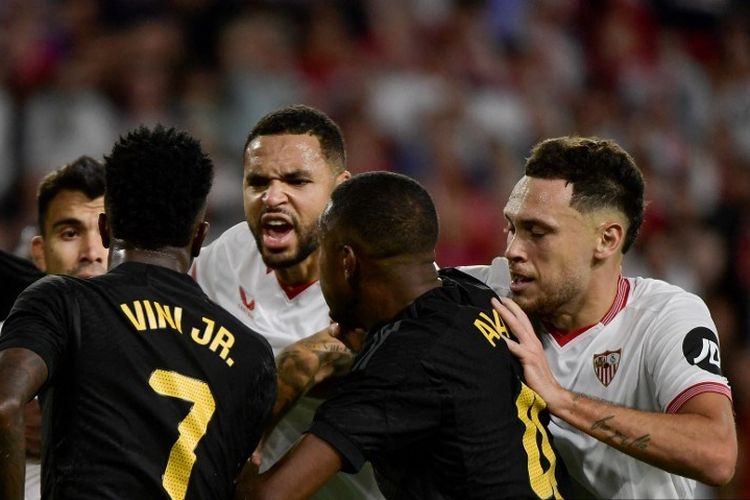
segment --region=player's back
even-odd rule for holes
[[[257,443],[275,397],[274,360],[267,342],[210,301],[189,276],[156,266],[126,262],[101,277],[85,280],[57,277],[45,279],[22,296],[6,326],[16,323],[38,333],[36,351],[46,360],[50,374],[42,398],[45,416],[43,493],[56,498],[127,498],[202,499],[231,497],[233,479]],[[35,320],[27,312],[38,313],[43,308],[44,321]]]
[[[321,406],[311,431],[332,443],[355,443],[355,448],[345,448],[344,470],[355,470],[360,460],[372,461],[382,493],[389,499],[416,498],[557,498],[567,490],[567,474],[552,445],[545,424],[548,419],[542,399],[522,383],[522,370],[501,338],[506,330],[499,316],[492,312],[490,300],[494,295],[488,287],[455,270],[442,270],[443,286],[426,292],[392,320],[370,331],[363,348],[337,394]]]
[[[499,315],[491,308],[490,299],[495,295],[489,288],[457,270],[445,269],[440,272],[443,283],[440,299],[432,298],[432,305],[426,303],[418,321],[432,330],[434,336],[430,354],[423,361],[428,373],[442,377],[441,391],[444,395],[444,421],[433,450],[447,457],[460,457],[461,468],[472,473],[467,492],[458,496],[463,498],[508,497],[558,498],[567,489],[567,472],[555,450],[548,428],[549,416],[540,397],[523,383],[523,371],[517,360],[509,351],[502,337],[509,334]]]

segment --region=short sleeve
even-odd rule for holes
[[[77,309],[74,304],[74,294],[70,287],[66,286],[66,278],[59,276],[47,276],[30,286],[19,296],[3,326],[0,336],[0,350],[15,347],[27,348],[42,357],[47,366],[50,379],[55,371],[67,348],[70,330],[75,328],[73,317]]]
[[[646,365],[652,377],[659,406],[666,412],[675,413],[691,397],[703,392],[719,392],[732,399],[727,379],[722,375],[718,335],[707,306],[699,297],[683,291],[669,300],[654,322],[654,335],[649,336],[651,345],[644,351],[649,355]]]
[[[355,371],[348,375],[337,393],[320,406],[309,431],[330,444],[342,455],[344,472],[357,472],[366,461],[373,461],[385,454],[408,447],[430,435],[438,427],[443,409],[443,397],[434,376],[429,376],[419,360],[417,352],[421,336],[412,332],[399,332],[380,346],[375,354],[368,358],[366,363],[355,364]]]

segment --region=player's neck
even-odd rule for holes
[[[362,321],[367,330],[376,324],[391,320],[405,309],[423,294],[442,285],[433,263],[434,258],[430,258],[424,262],[417,264],[413,262],[400,262],[389,259],[381,267],[375,269],[362,287],[363,293],[363,301],[369,314]],[[366,270],[362,274],[368,274]]]
[[[192,261],[189,248],[165,247],[158,249],[144,249],[135,247],[120,240],[115,240],[111,242],[109,252],[109,269],[112,269],[118,265],[127,262],[136,262],[159,266],[179,272],[186,273]]]
[[[610,310],[617,293],[620,273],[619,268],[616,272],[611,269],[592,276],[586,288],[582,292],[579,298],[561,309],[554,317],[551,322],[557,330],[569,332],[589,327],[601,321]]]

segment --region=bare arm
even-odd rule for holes
[[[12,500],[24,498],[25,460],[24,405],[31,400],[47,378],[47,368],[42,358],[32,351],[21,348],[11,348],[0,351],[0,498]]]
[[[510,299],[493,300],[493,305],[516,336],[519,342],[503,337],[512,353],[518,357],[524,368],[525,382],[544,399],[550,412],[585,433],[633,457],[670,472],[689,477],[716,486],[728,483],[734,474],[737,458],[737,440],[731,403],[724,395],[713,393],[700,393],[684,404],[676,415],[637,410],[594,399],[563,389],[554,377],[545,358],[543,348],[524,312]]]
[[[236,487],[235,500],[295,500],[308,498],[324,485],[328,480],[340,470],[342,463],[339,453],[325,441],[312,434],[307,434],[269,470],[259,476],[257,462],[248,461],[243,470]]]
[[[339,376],[348,373],[355,354],[335,336],[339,334],[338,325],[332,324],[324,329],[312,335],[287,346],[276,358],[277,370],[277,398],[273,408],[271,420],[267,434],[293,406],[296,402],[317,384],[330,377]]]

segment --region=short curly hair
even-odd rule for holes
[[[644,180],[641,172],[630,155],[614,141],[592,137],[565,136],[545,140],[535,145],[526,163],[525,174],[530,177],[549,179],[563,179],[573,184],[571,206],[582,213],[593,210],[610,207],[622,212],[629,222],[623,243],[622,252],[626,253],[634,242],[644,218]]]
[[[346,170],[346,161],[345,142],[339,126],[328,116],[318,109],[305,105],[298,104],[281,108],[262,117],[251,131],[244,145],[243,153],[255,138],[259,136],[289,134],[299,135],[308,134],[317,138],[324,157],[336,175]]]
[[[76,160],[57,169],[46,175],[40,183],[37,193],[38,222],[40,234],[45,237],[45,224],[49,207],[52,202],[62,190],[82,192],[90,201],[104,195],[105,187],[105,180],[104,167],[102,163],[88,156],[81,156]]]
[[[105,195],[105,207],[113,236],[137,248],[148,249],[157,249],[169,246],[184,247],[190,243],[198,216],[205,207],[206,199],[213,181],[213,162],[203,151],[199,142],[186,133],[158,125],[152,129],[142,126],[119,138],[109,155],[104,157],[106,186]]]

